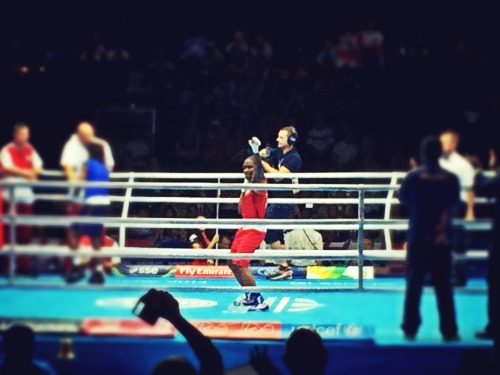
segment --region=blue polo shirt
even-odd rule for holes
[[[425,165],[413,171],[409,172],[402,182],[399,192],[399,199],[402,204],[407,207],[409,216],[409,229],[407,233],[407,241],[413,243],[432,242],[436,235],[436,229],[440,223],[443,213],[446,212],[447,216],[446,228],[449,236],[451,211],[460,200],[460,189],[458,178],[453,174],[436,165]]]
[[[94,159],[89,159],[86,163],[87,169],[87,173],[86,180],[90,182],[105,182],[109,181],[109,171],[105,165],[105,164],[98,160]],[[108,189],[104,187],[89,187],[85,189],[85,197],[86,199],[97,196],[102,197],[108,197]]]
[[[275,148],[271,149],[270,156],[268,160],[270,165],[274,168],[278,169],[282,166],[286,168],[293,173],[300,172],[302,161],[300,155],[295,147],[286,153],[285,154],[281,148]],[[293,191],[269,191],[269,196],[276,198],[293,197]],[[286,178],[288,179],[280,179],[279,181],[272,179],[268,182],[273,183],[277,183],[288,184],[292,183],[292,179]]]

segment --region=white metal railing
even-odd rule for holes
[[[309,227],[319,230],[358,230],[358,249],[342,251],[314,251],[310,259],[338,259],[344,257],[358,259],[359,269],[358,288],[363,290],[363,259],[404,259],[404,251],[392,251],[390,230],[407,230],[408,221],[390,219],[391,205],[400,203],[393,195],[399,187],[398,181],[407,174],[403,172],[361,173],[321,173],[265,174],[269,178],[292,178],[321,180],[350,179],[388,180],[387,184],[304,183],[294,184],[252,184],[252,190],[295,190],[308,191],[349,192],[358,197],[334,198],[271,198],[268,203],[297,204],[354,204],[358,206],[357,219],[275,220],[236,220],[219,218],[219,204],[238,204],[239,198],[221,198],[221,191],[248,189],[248,184],[229,182],[222,182],[222,180],[242,180],[243,175],[239,173],[153,173],[118,172],[111,174],[112,182],[102,183],[51,181],[19,182],[0,181],[0,187],[8,191],[10,202],[16,202],[16,187],[26,187],[66,189],[73,188],[95,186],[124,190],[124,195],[111,195],[111,201],[123,203],[121,218],[98,218],[107,228],[119,228],[119,247],[111,252],[106,250],[93,254],[98,256],[149,257],[178,254],[177,249],[150,249],[125,247],[125,229],[130,228],[192,228],[235,229],[245,225],[256,225],[265,226],[270,229],[301,229]],[[40,255],[40,247],[16,245],[15,226],[21,224],[40,225],[41,219],[44,226],[67,226],[69,222],[95,223],[94,218],[51,216],[16,216],[15,204],[10,204],[10,212],[0,216],[0,221],[10,222],[10,244],[4,248],[9,254],[9,280],[13,284],[15,273],[15,257],[19,254]],[[129,218],[129,208],[131,202],[216,204],[216,219]],[[216,197],[147,197],[133,196],[134,189],[149,190],[167,190],[216,191]],[[387,250],[363,252],[364,230],[383,230]],[[257,259],[292,259],[296,258],[307,259],[309,255],[304,252],[276,251],[267,252],[260,250],[251,257]],[[491,229],[491,220],[454,220],[453,224],[463,226],[466,230],[485,231]],[[199,251],[191,253],[183,250],[180,258],[207,257],[218,259],[229,259],[243,257],[238,254],[230,254],[226,252],[205,254]],[[384,205],[384,219],[365,219],[366,204]],[[76,255],[67,248],[44,246],[43,255]],[[36,199],[59,200],[71,199],[70,194],[37,194]],[[48,171],[43,174],[47,177],[63,178],[62,172]],[[388,196],[381,198],[366,197],[366,193],[386,192]],[[486,257],[485,252],[476,252],[469,257]],[[484,199],[476,199],[477,204],[485,204],[491,201]],[[191,180],[212,180],[215,182],[195,182]],[[138,180],[157,180],[152,182],[136,181]],[[187,180],[192,182],[181,182]]]

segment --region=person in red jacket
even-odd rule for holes
[[[18,182],[33,181],[37,180],[38,176],[41,172],[43,167],[43,162],[36,150],[29,142],[30,134],[30,130],[27,124],[23,123],[17,123],[13,129],[13,140],[2,148],[0,152],[0,169],[2,173],[4,181]],[[15,213],[19,215],[33,215],[33,210],[34,195],[31,187],[15,187]],[[16,225],[16,242],[19,244],[29,244],[32,239],[32,226],[26,225]],[[25,272],[30,272],[30,257],[18,257],[18,271]],[[8,189],[4,189],[3,194],[3,212],[8,213],[10,209],[11,201],[10,193]],[[7,244],[10,240],[8,225],[4,229],[4,240]]]

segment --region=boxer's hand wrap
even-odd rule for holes
[[[254,154],[259,152],[259,148],[261,144],[261,141],[256,137],[252,137],[248,142]]]

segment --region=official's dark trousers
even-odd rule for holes
[[[408,243],[406,281],[406,290],[404,308],[404,314],[402,328],[405,333],[412,335],[416,334],[421,323],[420,308],[420,302],[426,275],[430,272],[436,295],[440,321],[440,330],[443,336],[454,336],[458,330],[456,323],[455,308],[451,280],[452,265],[451,258],[451,250],[449,246],[435,246],[429,243]]]

